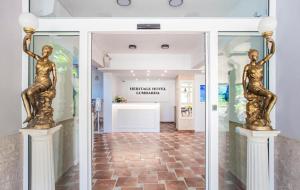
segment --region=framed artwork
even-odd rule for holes
[[[206,85],[200,85],[200,102],[205,102],[206,100]]]

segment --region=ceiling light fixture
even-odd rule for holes
[[[134,70],[129,71],[132,73],[134,73]]]
[[[163,49],[169,49],[169,44],[162,44],[161,47]]]
[[[117,0],[117,4],[120,6],[127,6],[131,5],[131,0]]]
[[[164,73],[167,73],[169,71],[165,70],[164,69]]]
[[[131,44],[127,47],[130,47],[128,48],[134,50],[137,49],[137,46],[133,44]]]
[[[179,6],[183,5],[183,0],[169,0],[169,5],[172,7],[181,7]]]

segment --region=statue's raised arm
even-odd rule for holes
[[[271,58],[275,53],[275,49],[276,49],[274,40],[270,37],[267,37],[266,39],[267,41],[269,53],[266,55],[266,57],[261,60],[260,63],[262,65],[269,61]],[[271,45],[270,49],[269,46],[269,45]]]
[[[32,35],[31,33],[27,33],[23,40],[23,51],[30,56],[35,59],[38,60],[40,59],[40,56],[29,50],[29,48],[31,41]]]

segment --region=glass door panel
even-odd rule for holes
[[[245,189],[246,184],[247,148],[246,138],[236,133],[234,129],[238,126],[242,126],[245,122],[246,112],[245,114],[246,106],[246,100],[243,94],[242,78],[244,66],[249,63],[248,53],[249,49],[256,49],[261,52],[260,59],[262,59],[264,50],[264,42],[263,38],[255,33],[221,33],[219,36],[218,74],[219,112],[219,190]]]
[[[53,46],[53,51],[50,60],[56,64],[57,73],[56,96],[52,105],[54,109],[54,119],[56,124],[62,124],[62,128],[54,136],[53,142],[54,150],[54,163],[55,171],[56,189],[79,189],[79,153],[78,144],[79,137],[78,132],[79,122],[78,108],[79,88],[78,84],[79,80],[79,73],[78,75],[79,63],[78,59],[79,53],[79,35],[72,33],[58,33],[60,34],[52,33],[47,34],[43,33],[38,33],[33,36],[31,48],[34,53],[41,55],[42,47],[47,44]],[[29,66],[29,84],[34,83],[34,77],[36,61],[31,60]]]

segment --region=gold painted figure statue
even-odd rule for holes
[[[27,115],[27,117],[24,123],[28,123],[27,127],[31,128],[42,129],[48,129],[54,127],[55,125],[53,118],[53,109],[51,105],[52,101],[56,94],[56,88],[55,90],[57,80],[55,63],[49,60],[49,56],[51,55],[53,48],[48,45],[43,46],[42,51],[42,56],[37,55],[29,50],[28,49],[31,42],[31,37],[34,32],[32,29],[31,31],[25,30],[26,34],[23,41],[23,51],[36,60],[37,62],[35,69],[36,75],[33,84],[22,92],[22,98],[23,102]]]
[[[246,128],[253,130],[272,130],[270,116],[270,114],[276,102],[277,98],[274,94],[265,88],[263,83],[264,75],[264,64],[268,62],[275,52],[275,44],[272,38],[271,39],[272,34],[265,34],[264,36],[267,42],[267,45],[270,52],[263,60],[258,61],[259,53],[256,49],[251,49],[248,53],[251,62],[245,66],[243,74],[243,83],[244,95],[248,102],[246,106],[246,112],[247,116],[246,121]]]

